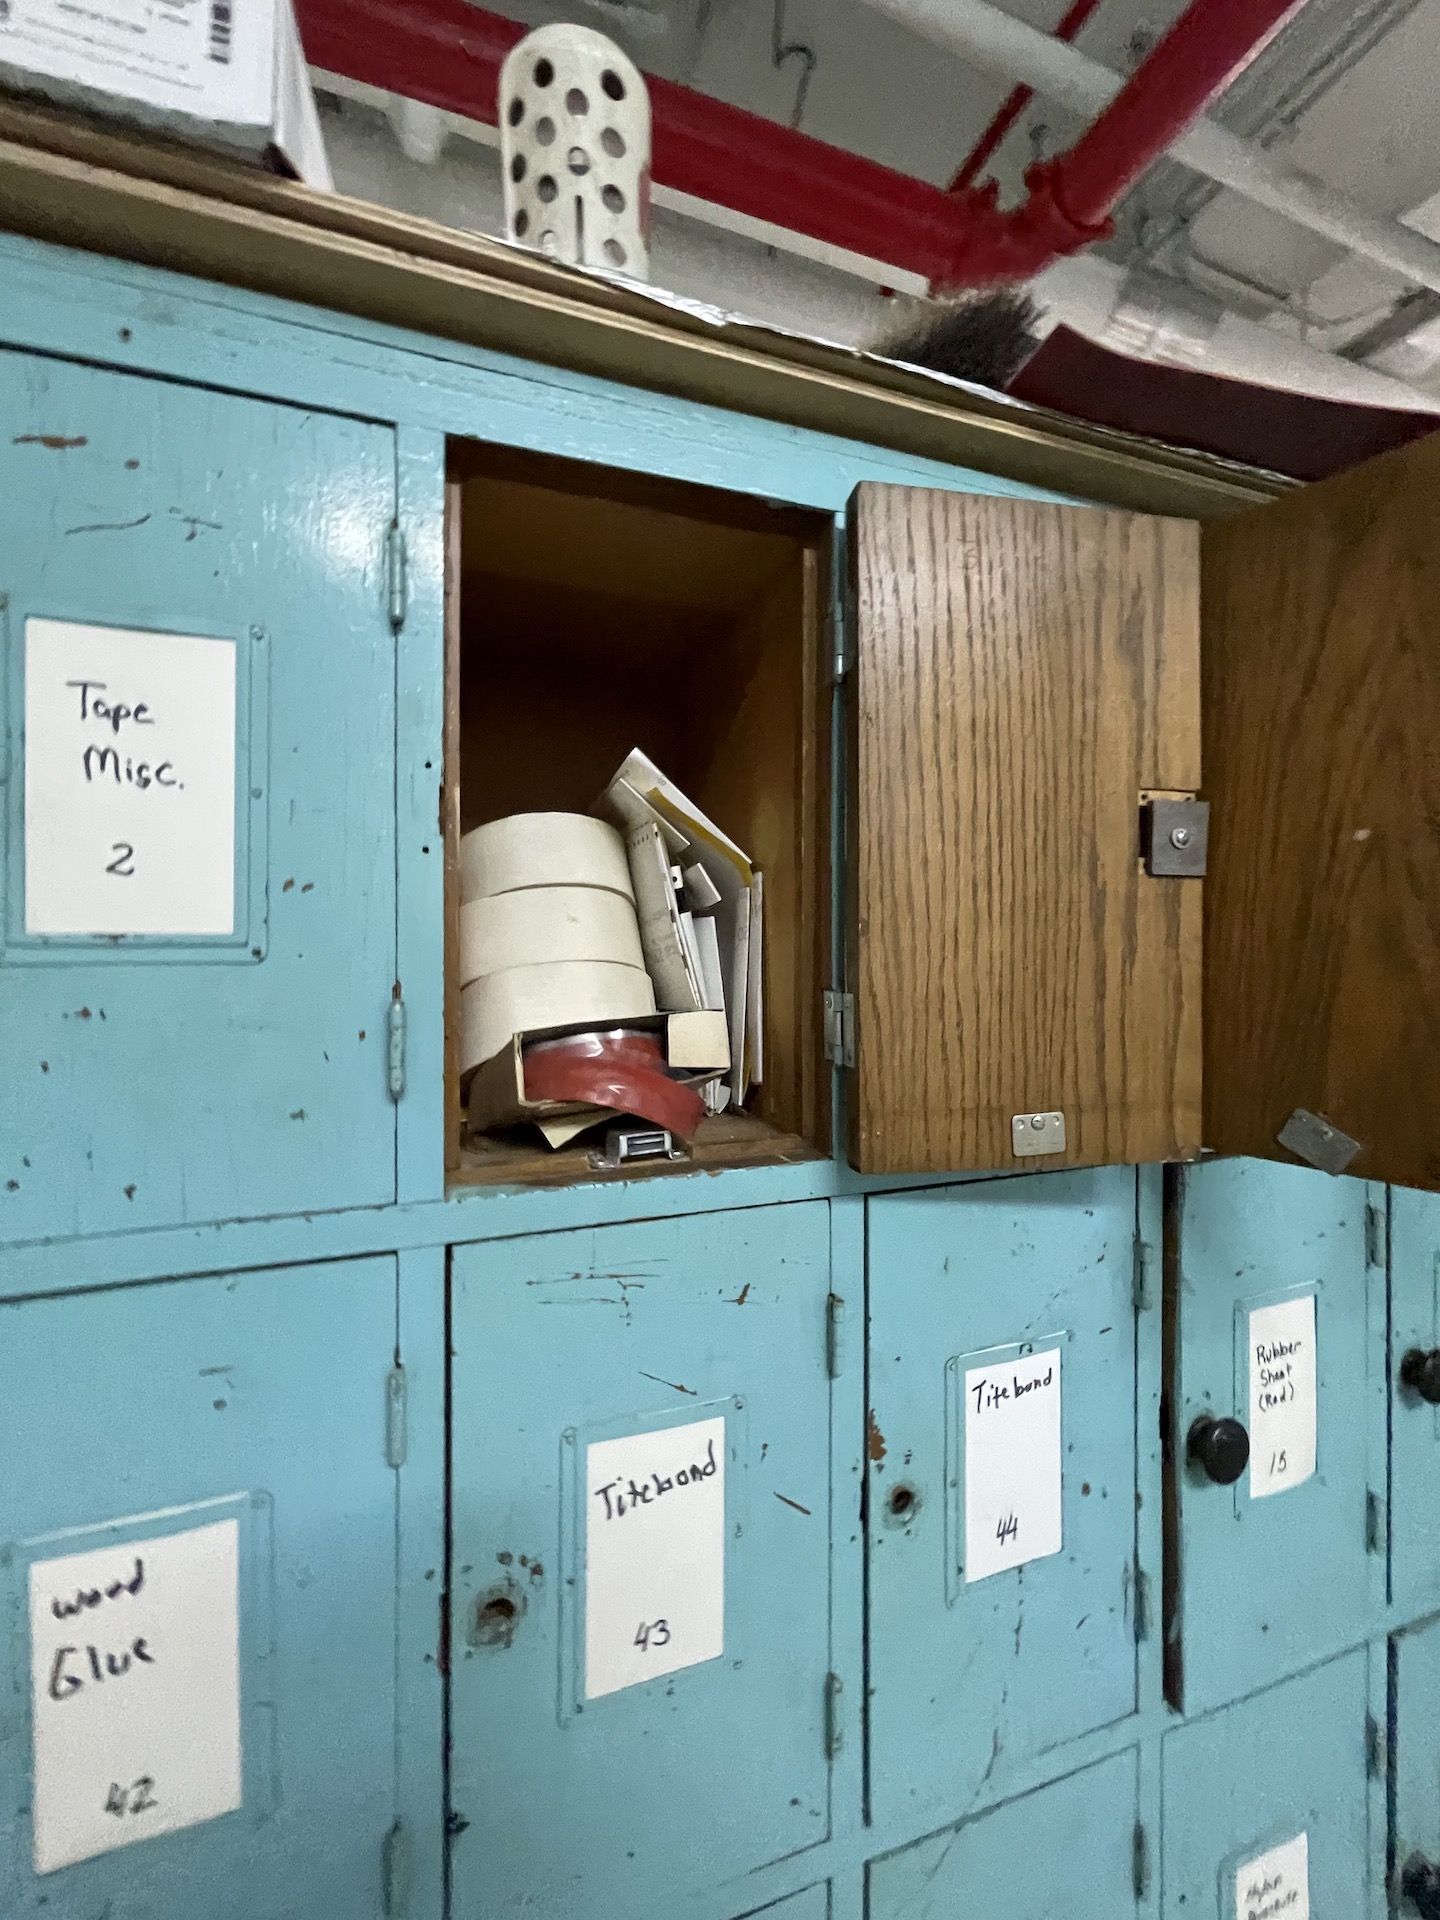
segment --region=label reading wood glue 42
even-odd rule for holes
[[[33,935],[229,935],[235,927],[236,644],[233,640],[127,630],[32,617],[25,627],[25,923]]]
[[[242,1798],[238,1617],[239,1523],[231,1519],[198,1528],[35,1562],[28,1571],[33,1735],[33,1856],[37,1875],[128,1844],[191,1826],[238,1808]]]
[[[964,1576],[967,1583],[1058,1553],[1062,1546],[1061,1353],[1058,1348],[965,1371],[965,1543]]]
[[[1295,1489],[1315,1474],[1317,1453],[1316,1326],[1314,1294],[1252,1310],[1249,1315],[1250,1437],[1250,1497],[1268,1497]]]
[[[719,1657],[724,1652],[725,1501],[726,1422],[723,1416],[590,1444],[586,1451],[585,1697],[590,1700]]]
[[[1311,1920],[1308,1875],[1308,1835],[1303,1833],[1240,1865],[1234,1877],[1234,1920]]]

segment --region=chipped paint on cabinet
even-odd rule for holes
[[[1384,1283],[1367,1230],[1367,1206],[1384,1197],[1362,1182],[1254,1161],[1208,1163],[1185,1171],[1175,1225],[1173,1427],[1177,1585],[1171,1597],[1172,1693],[1190,1712],[1236,1698],[1362,1639],[1384,1620],[1384,1412],[1372,1388],[1383,1376],[1383,1317],[1373,1310]],[[1188,1454],[1197,1422],[1223,1418],[1251,1428],[1252,1370],[1261,1364],[1251,1346],[1251,1314],[1275,1303],[1314,1299],[1317,1468],[1301,1485],[1256,1498],[1253,1484],[1272,1464],[1250,1452],[1248,1466],[1232,1484],[1218,1484]]]
[[[381,1916],[380,1845],[396,1820],[397,1476],[383,1457],[384,1380],[396,1354],[396,1259],[377,1258],[71,1296],[0,1307],[0,1401],[5,1411],[7,1469],[0,1487],[0,1579],[4,1582],[8,1675],[0,1717],[0,1912],[49,1920],[223,1920],[243,1887],[247,1913],[273,1920],[285,1915]],[[32,1869],[31,1654],[24,1594],[31,1562],[109,1538],[128,1544],[219,1522],[238,1528],[239,1677],[243,1788],[239,1810],[38,1876]],[[127,1596],[81,1611],[72,1639],[105,1655],[121,1645]],[[163,1765],[137,1764],[113,1785],[131,1794],[136,1776],[155,1774],[147,1794],[116,1815],[143,1833],[144,1803],[178,1789]],[[165,1750],[179,1763],[187,1740],[206,1752],[207,1726],[174,1724]],[[128,1673],[95,1684],[147,1686],[151,1666]],[[148,1654],[160,1679],[168,1643],[158,1635]],[[69,1663],[89,1682],[88,1652]]]
[[[825,1206],[803,1205],[555,1235],[453,1253],[452,1406],[451,1790],[453,1814],[466,1824],[452,1851],[455,1920],[502,1920],[541,1908],[553,1920],[677,1912],[685,1899],[825,1842],[831,1832],[830,1761],[837,1741],[856,1737],[854,1675],[840,1700],[830,1673],[829,1222]],[[612,1597],[598,1592],[594,1529],[632,1541],[633,1605],[616,1658],[667,1665],[686,1629],[676,1607],[693,1601],[723,1615],[723,1645],[696,1664],[597,1692],[586,1652],[590,1611]],[[671,1562],[684,1547],[667,1517],[709,1501],[724,1480],[724,1556]],[[627,1461],[593,1485],[592,1464],[622,1439]],[[647,1577],[664,1601],[642,1606]],[[706,1437],[687,1447],[687,1427]]]
[[[395,982],[395,662],[383,591],[384,532],[394,510],[394,434],[373,424],[0,351],[0,474],[8,504],[6,554],[0,570],[6,661],[3,698],[10,767],[3,890],[7,1016],[0,1028],[0,1075],[15,1102],[0,1133],[0,1239],[90,1235],[240,1217],[375,1206],[395,1198],[395,1110],[385,1082],[385,1016]],[[27,932],[24,809],[25,625],[36,617],[221,640],[236,648],[236,914],[233,935],[47,937]],[[93,714],[95,752],[72,776],[95,794],[126,779],[145,721],[121,735]],[[165,686],[136,682],[107,689],[110,701],[164,712]],[[152,785],[145,800],[181,804],[180,792]],[[104,877],[118,892],[128,884],[122,863]]]
[[[1122,1168],[872,1198],[869,1202],[869,1796],[875,1818],[932,1822],[993,1801],[1036,1756],[1133,1714],[1137,1708],[1135,1176]],[[1059,1551],[980,1579],[966,1578],[967,1399],[988,1381],[991,1394],[1041,1390],[1040,1365],[1059,1371],[1060,1435],[1055,1488]],[[984,1418],[1005,1419],[1004,1404]]]

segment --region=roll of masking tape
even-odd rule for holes
[[[582,1023],[610,1024],[655,1012],[654,994],[649,975],[640,967],[573,960],[514,967],[478,978],[462,989],[460,1000],[461,1071],[468,1072],[510,1044],[515,1035]]]
[[[530,813],[509,816],[478,827],[462,837],[459,850],[462,902],[524,889],[559,886],[605,888],[634,900],[623,836],[610,823],[585,815],[565,813]]]
[[[590,961],[643,969],[644,961],[634,904],[618,893],[599,887],[531,887],[468,901],[460,909],[461,986],[506,969],[539,964]]]

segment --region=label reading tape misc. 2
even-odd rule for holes
[[[233,640],[103,627],[32,617],[25,626],[25,926],[30,935],[229,935],[235,931],[236,644]]]

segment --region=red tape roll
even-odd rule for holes
[[[701,1092],[671,1077],[659,1039],[652,1032],[618,1028],[534,1042],[523,1049],[526,1098],[592,1105],[639,1117],[688,1142],[706,1111]]]

